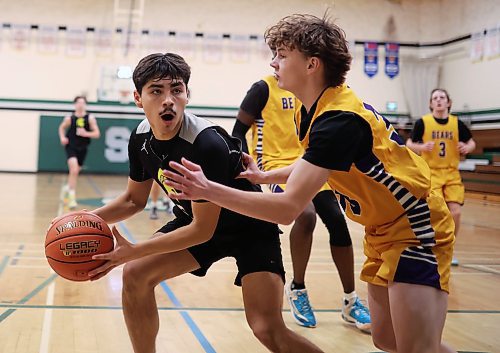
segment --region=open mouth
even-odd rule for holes
[[[160,116],[163,121],[170,121],[174,119],[175,118],[175,114],[171,113],[166,113]]]

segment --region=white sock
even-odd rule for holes
[[[69,188],[68,193],[71,198],[75,198],[75,191],[74,189],[70,189]]]
[[[352,293],[344,293],[344,304],[346,301],[349,305],[353,304],[357,297],[358,297],[355,291],[350,292]]]

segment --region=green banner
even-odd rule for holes
[[[84,161],[83,171],[93,173],[128,174],[128,142],[131,132],[140,123],[141,119],[128,119],[96,117],[101,134],[100,139],[92,139],[90,144],[85,162]],[[58,128],[63,118],[62,116],[49,116],[41,115],[40,120],[39,153],[38,160],[38,171],[51,171],[68,172],[66,154],[64,148],[60,143],[58,132]]]

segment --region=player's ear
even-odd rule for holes
[[[310,70],[314,71],[318,69],[320,65],[320,59],[316,57],[310,57],[308,60],[308,62],[307,69]]]
[[[134,101],[137,107],[142,108],[143,108],[142,101],[141,97],[137,90],[134,90],[133,94],[134,96]]]
[[[190,91],[188,87],[186,87],[187,95],[187,100],[189,103],[190,96],[190,94],[191,96]]]

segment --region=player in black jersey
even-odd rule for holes
[[[60,141],[65,148],[69,173],[68,176],[68,182],[64,189],[64,199],[68,201],[68,208],[73,209],[77,207],[75,192],[78,176],[85,160],[89,143],[92,139],[96,139],[100,137],[100,133],[96,119],[93,115],[87,113],[86,109],[87,101],[84,96],[77,96],[74,99],[75,112],[70,116],[66,116],[61,123],[58,130]]]
[[[157,231],[150,240],[131,245],[113,227],[116,243],[114,251],[93,258],[109,260],[106,264],[89,274],[94,280],[103,276],[116,266],[127,262],[123,271],[123,303],[125,320],[135,352],[154,352],[159,323],[154,289],[161,281],[190,272],[198,276],[204,276],[213,263],[225,257],[235,257],[238,269],[235,284],[241,285],[247,321],[257,338],[272,352],[322,352],[319,348],[286,327],[281,314],[283,293],[284,273],[277,225],[238,214],[203,200],[189,201],[175,201],[174,211],[176,218]],[[260,192],[260,188],[247,180],[234,178],[243,170],[240,141],[230,136],[226,131],[206,120],[197,117],[184,111],[188,100],[188,83],[191,70],[182,57],[175,54],[151,54],[142,59],[134,71],[133,78],[136,89],[134,96],[136,105],[143,109],[147,118],[132,132],[129,142],[130,173],[127,188],[123,194],[108,204],[94,211],[107,222],[113,223],[126,219],[144,208],[153,182],[158,183],[165,190],[176,192],[164,184],[165,178],[163,170],[168,169],[169,162],[186,157],[199,163],[209,179],[240,190]]]

